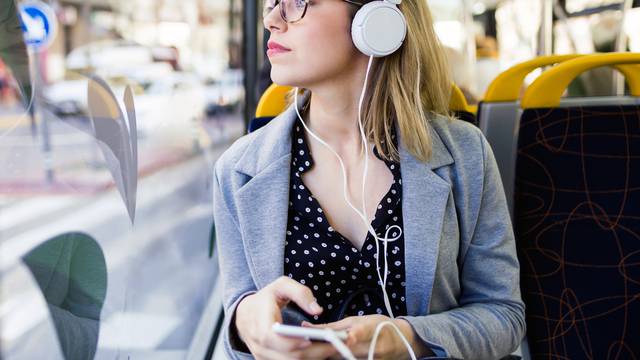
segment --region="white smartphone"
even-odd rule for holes
[[[336,331],[329,329],[322,329],[312,328],[297,326],[286,325],[278,323],[274,323],[272,327],[275,332],[280,335],[291,337],[296,337],[303,338],[314,341],[322,341],[326,342],[329,334],[334,333],[341,341],[346,341],[348,337],[348,333],[344,330],[340,331]]]

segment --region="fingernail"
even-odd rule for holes
[[[310,323],[306,321],[302,321],[301,326],[306,327],[306,326],[310,326],[311,325]]]
[[[322,311],[322,307],[315,301],[310,304],[310,308],[314,313],[318,313]]]
[[[310,341],[306,341],[302,343],[298,346],[298,349],[303,349],[308,347],[312,345],[312,342]]]

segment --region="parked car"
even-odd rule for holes
[[[75,117],[88,119],[89,113],[87,95],[87,86],[89,78],[81,73],[72,72],[68,72],[65,80],[51,84],[44,88],[44,95],[46,103],[52,112],[57,116],[62,118],[74,116]],[[103,79],[109,84],[117,99],[121,100],[123,96],[125,87],[128,85],[132,86],[136,95],[141,94],[144,89],[144,83],[141,83],[135,79],[121,75],[98,73],[96,75]]]
[[[152,63],[153,59],[152,48],[141,45],[131,41],[117,40],[106,40],[104,41],[99,41],[75,48],[66,56],[66,65],[67,69],[77,71],[85,69],[99,69],[120,67],[124,68]]]
[[[144,93],[135,98],[138,128],[139,134],[160,138],[172,144],[190,145],[192,141],[197,141],[203,146],[207,146],[210,142],[208,138],[203,138],[203,120],[206,106],[205,89],[198,77],[193,74],[184,72],[175,72],[170,75],[157,79],[148,86]]]

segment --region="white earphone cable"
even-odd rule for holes
[[[338,153],[329,145],[323,140],[309,129],[299,111],[298,98],[299,89],[295,88],[294,99],[294,107],[297,115],[306,131],[315,139],[327,148],[337,157],[340,164],[343,175],[343,195],[347,203],[363,221],[369,233],[374,237],[376,245],[376,270],[380,284],[382,288],[384,304],[390,318],[394,319],[394,317],[386,289],[387,274],[388,270],[387,253],[388,243],[398,240],[401,236],[403,230],[397,225],[393,225],[386,230],[384,238],[380,238],[376,233],[367,217],[366,210],[366,195],[365,187],[368,168],[368,156],[369,151],[361,116],[364,97],[373,60],[373,56],[370,56],[366,72],[365,79],[358,105],[358,125],[363,144],[364,155],[365,159],[363,172],[362,191],[362,212],[357,209],[349,200],[347,175],[344,163]],[[397,326],[392,321],[386,321],[378,324],[372,340],[368,358],[372,360],[374,355],[376,341],[381,329],[386,325],[391,325],[396,331],[407,348],[412,360],[416,360],[415,354],[409,343]],[[354,358],[348,348],[336,337],[330,341],[343,356],[350,360]],[[384,241],[384,276],[380,275],[379,254],[379,241]],[[398,228],[398,234],[393,238],[389,238],[389,233],[393,228]],[[347,353],[345,356],[345,349]]]
[[[392,319],[394,317],[386,290],[386,283],[388,267],[387,257],[388,229],[384,239],[384,281],[380,275],[379,258],[379,240],[366,215],[366,199],[365,192],[366,178],[368,171],[368,146],[362,123],[362,108],[368,82],[368,79],[373,60],[373,56],[370,56],[365,76],[364,84],[361,93],[358,106],[358,124],[361,137],[365,151],[365,158],[363,174],[362,189],[362,209],[364,215],[363,219],[370,232],[376,240],[376,270],[383,289],[383,298],[387,311]]]

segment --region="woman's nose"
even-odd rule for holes
[[[268,14],[266,14],[263,19],[264,28],[270,32],[279,31],[284,31],[286,27],[286,22],[282,18],[280,14],[280,8],[281,4],[277,4]]]

